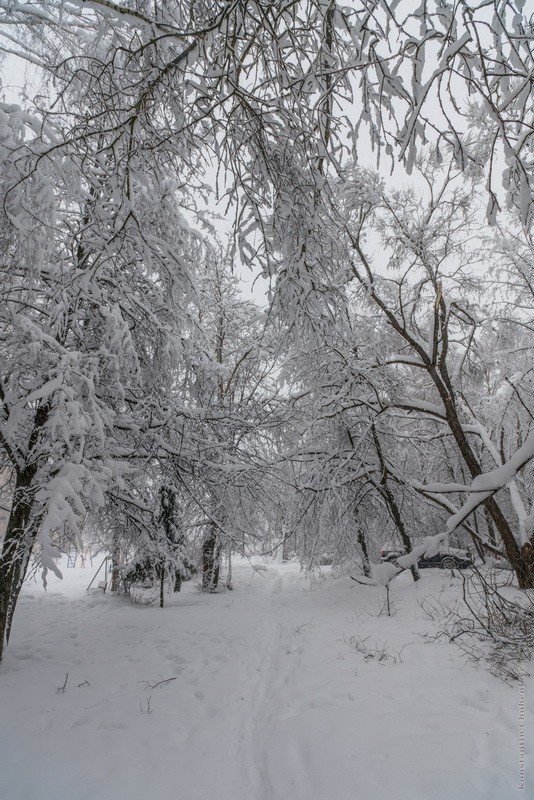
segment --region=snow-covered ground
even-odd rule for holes
[[[384,591],[326,575],[311,582],[294,564],[269,564],[257,571],[244,561],[235,567],[235,591],[203,596],[190,583],[163,608],[131,604],[128,600],[86,590],[92,570],[63,568],[64,581],[51,577],[46,595],[39,583],[28,583],[17,611],[12,640],[0,669],[0,798],[7,800],[209,800],[483,800],[507,800],[534,797],[534,679],[525,678],[526,788],[519,791],[520,685],[507,686],[481,669],[464,662],[456,648],[443,640],[425,644],[420,634],[435,632],[437,624],[426,618],[416,599],[453,593],[459,588],[449,573],[428,569],[416,587],[405,574],[392,585],[394,617],[378,616]],[[373,652],[384,649],[384,658],[366,658],[354,644]],[[69,674],[64,693],[57,691]]]

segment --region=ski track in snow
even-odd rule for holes
[[[268,581],[268,594],[261,616],[261,624],[250,649],[251,659],[246,670],[245,679],[247,704],[241,717],[240,729],[236,741],[236,760],[244,765],[250,787],[251,793],[260,800],[268,800],[274,796],[273,790],[265,758],[265,729],[269,717],[267,705],[272,694],[280,651],[279,630],[275,616],[274,600],[275,594],[280,588],[280,576]]]
[[[282,640],[284,633],[279,597],[285,583],[295,577],[292,573],[283,577],[272,569],[267,572],[267,595],[261,614],[262,623],[251,649],[253,657],[246,670],[245,681],[248,696],[237,741],[237,760],[246,766],[249,779],[249,788],[244,798],[253,797],[259,800],[272,800],[278,797],[271,777],[275,772],[276,766],[268,761],[269,739],[272,734],[273,720],[277,712],[277,698],[294,673],[294,662],[289,659],[289,650],[284,650]],[[299,748],[299,741],[293,741],[286,755],[292,797],[313,797],[309,777],[309,766]]]
[[[424,645],[418,634],[437,630],[422,614],[416,598],[454,594],[460,584],[430,569],[417,586],[398,579],[392,591],[395,617],[378,616],[383,600],[380,591],[327,577],[312,584],[296,565],[258,564],[255,571],[245,562],[235,565],[235,591],[209,596],[198,594],[190,583],[163,608],[131,605],[126,599],[85,591],[91,571],[64,569],[65,582],[52,581],[46,596],[38,585],[29,583],[22,596],[9,649],[0,670],[0,800],[165,800],[172,796],[188,800],[356,800],[511,800],[533,796],[534,769],[528,760],[534,743],[534,681],[528,676],[525,681],[527,764],[525,791],[518,790],[518,687],[500,684],[483,669],[464,664],[456,649],[442,640]],[[365,660],[354,646],[355,637],[388,653],[386,661]],[[57,691],[69,672],[65,693]],[[175,679],[159,686],[155,682],[169,678]]]

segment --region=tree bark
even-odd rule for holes
[[[370,562],[369,558],[367,545],[364,533],[362,529],[358,528],[357,540],[361,550],[362,554],[362,564],[364,575],[369,578],[371,574],[370,566]]]
[[[27,571],[32,548],[36,540],[39,526],[36,521],[31,519],[34,493],[33,482],[36,472],[36,467],[32,465],[17,474],[13,501],[0,557],[0,660],[2,659],[3,651],[9,640],[15,608]]]
[[[218,540],[217,529],[215,525],[211,525],[204,541],[202,549],[202,590],[206,592],[214,592],[218,585],[220,567],[219,562],[221,546]]]
[[[164,608],[164,598],[165,576],[165,565],[166,564],[162,563],[160,569],[160,608]]]
[[[488,514],[500,536],[508,559],[517,576],[519,587],[525,589],[534,587],[534,566],[529,557],[530,550],[526,546],[521,549],[508,522],[496,500],[493,496],[483,501]],[[444,403],[446,419],[459,450],[472,478],[482,475],[482,469],[463,428],[454,402],[452,389],[446,368],[442,365],[439,374],[431,368],[430,373]]]
[[[407,553],[411,552],[412,548],[411,540],[404,525],[401,514],[394,495],[391,490],[388,484],[388,471],[384,460],[380,442],[374,423],[370,426],[375,446],[381,469],[381,476],[379,486],[379,490],[385,501],[390,516],[400,536],[402,542]],[[414,582],[418,581],[420,577],[417,567],[412,565],[410,569]]]
[[[114,532],[113,536],[112,555],[111,591],[117,593],[119,590],[120,578],[121,550],[118,532]]]

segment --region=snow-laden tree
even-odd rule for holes
[[[191,452],[189,469],[181,458],[174,462],[187,489],[198,505],[204,525],[202,547],[202,582],[205,590],[212,591],[217,587],[220,560],[224,549],[228,552],[243,549],[245,545],[261,540],[269,505],[275,496],[272,483],[273,443],[271,432],[282,418],[283,406],[276,380],[277,356],[277,337],[264,312],[240,296],[237,277],[233,274],[227,255],[214,253],[205,262],[203,272],[199,276],[199,299],[196,323],[201,331],[189,356],[188,370],[181,388],[192,409],[196,409],[198,420],[186,435]]]
[[[402,486],[391,472],[390,460],[395,452],[402,461],[403,445],[394,422],[390,426],[378,407],[378,401],[388,395],[394,382],[386,369],[379,369],[379,359],[388,353],[387,332],[371,318],[360,318],[346,305],[336,324],[324,325],[321,336],[317,333],[315,346],[302,353],[297,342],[286,368],[294,380],[291,389],[294,414],[292,433],[286,436],[283,452],[294,466],[297,507],[292,516],[297,522],[294,536],[296,553],[309,567],[328,557],[335,565],[358,562],[367,570],[370,555],[375,560],[385,539],[397,539],[409,552],[412,548],[411,535],[419,537],[421,516],[412,511],[407,519],[403,508],[406,504]]]
[[[239,199],[238,234],[246,258],[258,257],[258,236],[268,224],[265,209],[279,208],[284,227],[293,230],[292,237],[283,236],[283,251],[298,256],[292,266],[292,288],[311,289],[325,265],[313,243],[322,236],[315,219],[320,194],[327,189],[329,175],[339,172],[348,157],[364,159],[372,149],[384,158],[399,159],[410,173],[420,147],[433,140],[443,158],[463,170],[488,164],[488,212],[493,219],[500,203],[499,178],[502,174],[509,202],[520,208],[523,220],[528,220],[532,188],[532,34],[524,0],[431,1],[420,3],[359,0],[348,7],[331,0],[273,3],[254,0],[166,0],[162,2],[98,0],[15,3],[1,0],[2,49],[16,53],[52,77],[51,98],[38,101],[54,115],[63,108],[71,114],[69,145],[93,139],[103,151],[111,140],[131,155],[145,155],[158,149],[173,153],[181,160],[181,182],[195,181],[200,159],[215,158],[222,192],[228,188]],[[87,96],[87,110],[72,113],[71,98]],[[267,245],[262,249],[266,271],[278,266]]]
[[[470,3],[433,0],[414,10],[411,3],[359,2],[347,9],[330,0],[281,3],[226,0],[115,3],[111,0],[32,0],[23,4],[0,0],[2,49],[29,61],[49,83],[36,98],[33,117],[3,104],[0,130],[3,212],[1,234],[4,245],[0,346],[2,350],[2,461],[8,461],[15,491],[0,566],[0,625],[7,633],[33,541],[41,529],[46,564],[47,534],[65,522],[75,529],[87,506],[110,498],[141,514],[150,514],[149,489],[138,476],[145,463],[178,461],[182,473],[197,459],[216,476],[237,474],[218,446],[220,439],[235,449],[246,402],[236,412],[225,388],[236,376],[217,373],[217,343],[207,370],[197,340],[181,336],[192,290],[191,263],[198,259],[180,205],[198,222],[194,201],[205,180],[203,170],[216,163],[219,189],[234,201],[237,239],[243,261],[260,264],[265,275],[275,276],[276,305],[286,316],[290,330],[319,335],[325,319],[333,318],[349,264],[342,264],[343,230],[354,251],[353,275],[408,348],[413,346],[445,408],[445,419],[470,474],[476,478],[486,467],[473,446],[468,412],[456,402],[458,393],[443,370],[450,312],[436,273],[421,292],[411,287],[396,306],[390,287],[376,283],[362,239],[363,218],[340,226],[337,202],[333,204],[333,179],[346,174],[347,158],[368,157],[371,146],[380,155],[400,159],[410,173],[422,143],[434,139],[437,157],[467,175],[487,165],[488,216],[493,220],[500,201],[495,174],[504,158],[504,187],[524,226],[530,222],[532,174],[532,38],[521,0]],[[194,352],[188,363],[210,388],[210,415],[205,397],[194,410],[177,400],[176,383],[188,348]],[[391,247],[393,261],[414,258],[423,270],[418,236]],[[505,517],[494,519],[518,572],[525,573]],[[407,298],[411,309],[425,302],[434,334],[421,337],[421,320],[404,306]],[[226,500],[213,496],[207,513],[221,530]],[[499,516],[491,478],[485,504],[491,517]],[[453,323],[466,329],[469,310],[462,303]],[[208,415],[223,429],[229,416],[238,420],[230,432],[205,425]],[[377,194],[384,209],[383,192],[369,180],[355,188]],[[521,448],[507,462],[521,467]],[[499,479],[515,477],[511,466]],[[440,213],[433,209],[427,229]]]
[[[1,162],[3,210],[0,222],[3,248],[0,311],[0,444],[3,463],[8,463],[14,491],[0,561],[0,641],[8,638],[16,602],[36,537],[40,535],[43,567],[55,569],[50,550],[50,535],[66,524],[76,534],[88,508],[103,505],[106,493],[136,513],[145,506],[139,475],[147,461],[157,455],[166,430],[177,431],[177,413],[172,403],[172,368],[182,358],[181,334],[192,289],[189,267],[202,250],[181,215],[175,187],[156,167],[140,181],[131,172],[119,148],[103,157],[96,152],[89,171],[90,152],[85,152],[82,166],[75,151],[44,157],[54,131],[42,129],[39,120],[5,104],[0,110],[2,129]],[[126,192],[116,191],[120,161]]]
[[[184,195],[178,191],[165,153],[151,161],[150,169],[118,142],[104,152],[85,140],[83,152],[74,147],[43,156],[55,131],[61,132],[60,121],[54,129],[42,128],[38,118],[23,114],[17,107],[3,106],[4,215],[1,223],[5,257],[0,326],[2,373],[0,377],[2,465],[8,468],[13,494],[0,563],[0,626],[7,641],[16,603],[34,543],[40,535],[42,565],[54,569],[50,536],[66,525],[76,537],[89,509],[112,505],[120,526],[113,528],[110,546],[115,549],[117,536],[136,541],[139,548],[158,551],[165,562],[176,561],[157,521],[157,487],[162,483],[182,486],[206,511],[215,530],[228,529],[229,507],[244,502],[238,492],[265,495],[259,476],[265,465],[265,447],[251,442],[260,438],[256,427],[265,425],[277,396],[270,376],[277,356],[262,344],[264,325],[253,305],[236,302],[236,287],[226,306],[227,287],[217,296],[195,286],[195,274],[210,247],[190,229],[179,208]],[[222,492],[226,495],[211,504],[203,501]]]
[[[492,363],[484,338],[498,325],[521,325],[521,312],[511,318],[507,298],[490,296],[481,267],[481,214],[473,197],[476,193],[462,174],[450,167],[443,169],[432,159],[420,166],[429,186],[424,198],[411,191],[387,192],[378,186],[374,195],[359,193],[356,176],[344,186],[347,243],[354,253],[349,265],[361,292],[362,301],[377,312],[393,336],[395,347],[381,364],[398,374],[397,388],[376,401],[377,412],[402,411],[409,416],[435,421],[440,436],[453,443],[465,471],[455,481],[441,481],[431,474],[411,485],[428,497],[438,498],[453,515],[448,524],[451,531],[482,503],[523,588],[532,585],[531,534],[526,521],[530,518],[530,498],[519,491],[515,475],[534,457],[529,421],[515,440],[512,431],[516,419],[507,420],[513,393],[516,408],[522,391],[529,392],[528,382],[521,388],[521,375],[516,374],[517,386],[503,386],[516,370]],[[481,381],[474,378],[475,369],[491,372],[502,388],[494,396],[481,397]],[[365,240],[373,229],[380,238],[384,255],[370,255],[371,243]],[[533,343],[528,338],[521,344],[530,351]],[[453,496],[461,498],[459,509],[449,498]],[[490,248],[483,248],[483,258],[491,258]],[[513,262],[508,261],[508,270],[513,270]]]
[[[125,566],[115,565],[117,590],[123,588],[129,592],[139,584],[143,587],[147,584],[158,591],[160,608],[164,606],[165,595],[174,592],[179,592],[183,581],[191,577],[195,570],[188,556],[184,521],[177,491],[166,483],[154,480],[154,487],[157,500],[153,504],[155,509],[150,518],[144,520],[143,527],[134,534],[128,530],[122,538],[122,544],[126,543],[131,557]],[[120,532],[115,521],[112,530],[112,536]],[[131,526],[132,520],[131,515],[126,520]],[[121,543],[117,541],[117,550]]]
[[[460,525],[482,553],[504,550],[524,587],[532,584],[530,470],[532,453],[530,371],[532,343],[530,327],[531,285],[528,231],[512,216],[508,221],[508,236],[501,230],[493,240],[484,228],[484,213],[477,199],[482,170],[471,170],[469,175],[443,165],[435,152],[417,163],[427,189],[387,191],[379,177],[365,170],[348,171],[339,186],[337,207],[331,211],[331,220],[339,225],[338,243],[331,249],[333,274],[338,279],[329,289],[338,293],[334,313],[314,315],[314,340],[294,334],[295,405],[300,406],[298,434],[287,451],[298,466],[306,539],[300,548],[306,559],[326,546],[333,554],[347,556],[345,530],[352,495],[358,502],[351,533],[353,542],[370,505],[376,519],[382,508],[395,526],[398,539],[409,550],[411,537],[457,535]],[[409,515],[401,511],[409,503]]]

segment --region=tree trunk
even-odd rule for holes
[[[37,468],[31,466],[17,475],[12,506],[3,543],[0,559],[0,661],[3,654],[4,647],[9,641],[14,612],[16,605],[28,567],[31,551],[36,539],[38,531],[38,525],[35,520],[31,523],[31,517],[34,492],[32,486]]]
[[[370,562],[369,558],[367,545],[364,533],[362,529],[358,528],[357,540],[361,550],[362,554],[362,564],[364,575],[369,578],[371,574],[370,566]]]
[[[493,496],[484,501],[484,505],[503,543],[506,555],[517,577],[519,587],[523,589],[534,588],[534,565],[529,558],[531,543],[530,547],[526,545],[521,549],[507,520]],[[456,406],[449,376],[445,364],[440,364],[439,374],[435,368],[431,368],[429,372],[443,401],[447,423],[449,427],[464,461],[473,479],[482,474],[480,463],[462,426]]]
[[[404,547],[407,553],[411,552],[412,548],[411,540],[406,530],[398,507],[395,498],[387,485],[381,486],[381,492],[385,500],[390,515],[397,529]],[[420,577],[417,567],[413,565],[409,567],[414,582],[418,581]]]
[[[211,525],[204,541],[202,549],[202,565],[203,569],[202,576],[202,590],[206,592],[214,592],[218,585],[220,565],[219,564],[221,546],[218,540],[217,529],[215,525]]]
[[[163,608],[164,606],[164,597],[165,575],[165,566],[162,562],[160,569],[160,607]]]
[[[119,537],[116,531],[113,535],[112,554],[112,562],[111,585],[111,591],[116,593],[119,589],[120,577],[121,553]]]
[[[231,547],[229,547],[228,552],[228,569],[226,581],[226,587],[229,591],[233,589],[232,574],[232,554]]]
[[[410,538],[405,528],[400,511],[395,498],[388,484],[388,471],[384,460],[380,442],[374,423],[372,423],[371,430],[374,442],[381,469],[381,477],[379,487],[380,492],[384,498],[390,516],[399,534],[405,549],[407,553],[411,552],[412,546]],[[417,567],[412,565],[410,569],[414,582],[418,581],[420,577]]]

